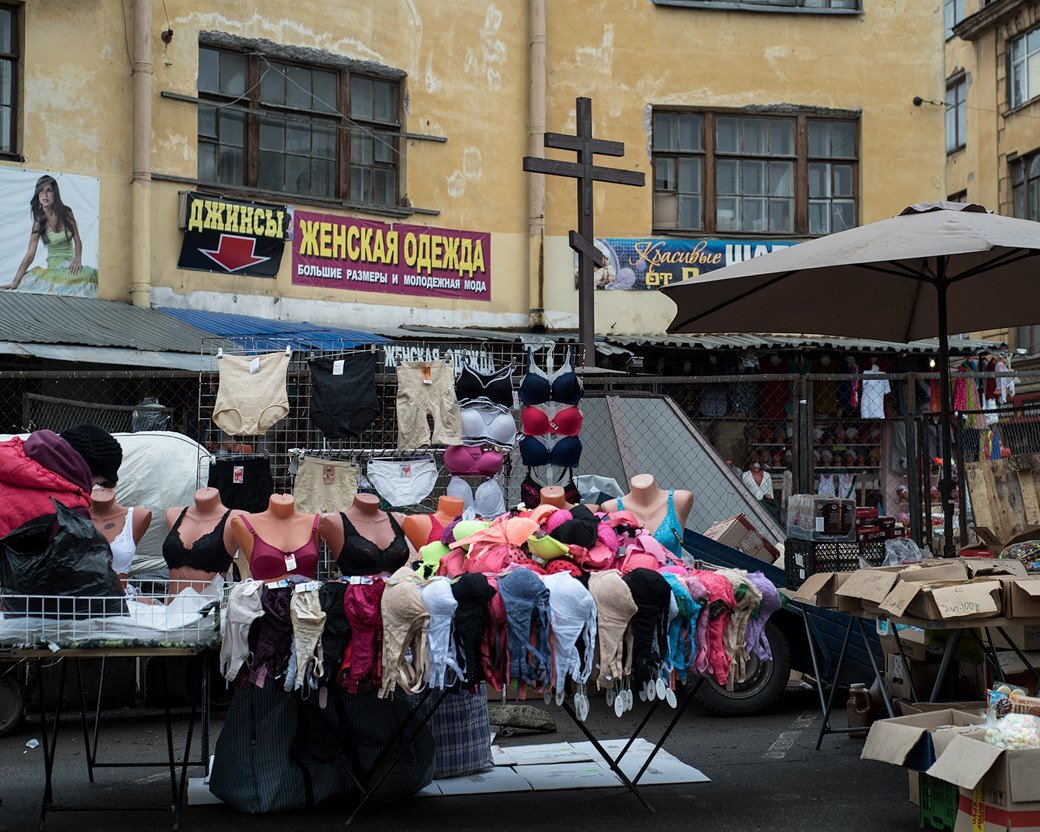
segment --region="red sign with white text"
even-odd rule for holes
[[[490,233],[461,231],[400,224],[392,224],[296,210],[294,217],[292,284],[349,290],[491,301],[490,277],[491,257]]]

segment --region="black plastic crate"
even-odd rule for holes
[[[885,540],[876,540],[852,542],[809,541],[787,538],[785,544],[785,572],[787,589],[795,590],[810,576],[819,572],[849,572],[861,568],[861,559],[872,566],[881,565],[885,557]]]

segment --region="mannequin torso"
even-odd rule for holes
[[[166,510],[165,519],[168,531],[168,540],[186,550],[189,557],[199,540],[212,533],[218,528],[228,511],[221,501],[219,491],[212,487],[204,487],[195,492],[193,505],[188,507],[172,507]],[[170,585],[169,594],[175,594],[193,583],[211,581],[217,572],[186,565],[172,566],[169,572]],[[232,511],[223,526],[221,537],[224,552],[233,557],[237,556],[238,545],[232,532],[230,520],[243,512]],[[249,577],[248,564],[243,560],[238,561],[243,577]]]
[[[266,581],[279,579],[290,574],[299,574],[313,577],[317,567],[317,535],[315,531],[317,515],[297,513],[292,495],[284,494],[273,494],[270,499],[267,511],[255,514],[240,514],[231,518],[229,523],[234,539],[249,561],[251,573],[256,577]],[[266,566],[262,572],[254,567],[253,562],[258,543],[264,545],[265,559],[270,548],[283,555],[286,569],[278,575],[270,574],[275,570]]]
[[[620,499],[623,509],[631,512],[648,531],[654,533],[666,519],[669,513],[669,491],[658,487],[652,474],[638,474],[630,480],[630,492]],[[686,490],[674,490],[672,500],[679,525],[683,527],[692,508],[694,497],[693,492]],[[612,512],[619,510],[619,500],[609,500],[600,507],[602,511]]]
[[[90,517],[97,530],[111,545],[130,536],[134,549],[139,544],[151,522],[152,513],[149,509],[138,507],[131,509],[118,504],[115,499],[114,489],[96,488],[91,493]],[[130,564],[119,557],[119,552],[113,551],[114,558],[113,567],[121,579],[125,579],[129,571]],[[130,530],[125,529],[128,516],[132,518]],[[130,553],[131,561],[134,554]]]
[[[463,513],[463,500],[457,497],[441,496],[438,500],[437,510],[431,514],[415,514],[404,517],[401,525],[404,532],[413,549],[418,550],[431,541],[431,535],[436,529],[434,518],[442,530]]]
[[[392,569],[370,569],[370,564],[361,562],[360,556],[356,563],[351,545],[352,540],[351,530],[344,522],[344,516],[355,534],[386,554],[388,549],[391,560],[398,561],[402,552],[405,564],[412,558],[401,525],[405,518],[396,512],[392,515],[379,509],[379,496],[361,493],[357,495],[352,506],[346,512],[322,515],[319,527],[322,536],[328,544],[331,552],[344,574],[389,574],[404,563],[399,563]],[[398,543],[398,539],[403,545],[403,549]]]

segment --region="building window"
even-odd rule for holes
[[[1010,163],[1010,169],[1012,184],[1013,213],[1015,217],[1036,221],[1040,220],[1040,152],[1016,159]]]
[[[1010,67],[1009,102],[1012,108],[1019,106],[1040,94],[1040,29],[1036,29],[1012,41],[1010,45],[1009,63]]]
[[[797,116],[749,115],[727,113],[655,111],[653,121],[654,203],[654,229],[729,234],[768,235],[823,235],[855,226],[857,219],[857,174],[856,125],[854,121]]]
[[[398,203],[399,139],[399,94],[397,81],[369,77],[337,68],[299,65],[223,49],[199,47],[198,177],[201,182],[252,187],[279,193],[341,199],[387,207]]]
[[[968,204],[968,190],[962,190],[948,196],[947,201],[953,203]]]
[[[654,183],[654,220],[657,227],[663,228],[696,230],[703,228],[703,177],[704,155],[702,115],[695,113],[655,113],[653,125]]]
[[[966,104],[967,82],[965,75],[961,75],[955,80],[948,81],[945,100],[946,118],[946,145],[947,153],[952,153],[964,148],[966,144]]]
[[[14,7],[0,5],[0,153],[13,155],[16,151],[18,88],[19,36],[17,27],[18,21],[18,13]]]
[[[953,37],[953,28],[964,19],[964,0],[944,0],[945,24],[946,33],[945,36],[948,41]]]

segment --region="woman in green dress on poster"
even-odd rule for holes
[[[77,224],[71,209],[62,202],[58,184],[54,177],[45,175],[38,178],[30,206],[33,223],[28,250],[19,267],[13,281],[0,289],[39,293],[97,297],[98,270],[82,266],[82,244]],[[29,268],[35,257],[41,238],[47,249],[47,267]]]

